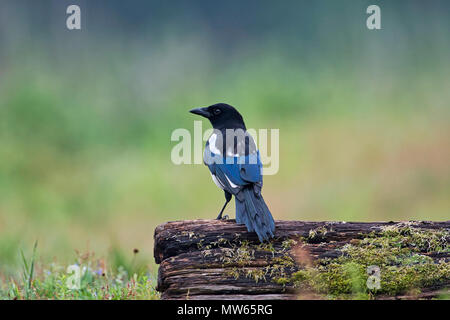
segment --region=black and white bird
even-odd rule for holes
[[[208,166],[213,180],[218,187],[224,190],[226,201],[216,219],[222,219],[223,211],[234,194],[236,210],[236,223],[245,224],[249,232],[255,232],[261,242],[268,240],[274,236],[275,228],[274,220],[262,196],[261,191],[263,183],[262,174],[262,165],[259,152],[253,139],[248,133],[242,117],[236,109],[228,104],[218,103],[208,107],[192,109],[190,112],[204,117],[210,120],[214,130],[206,144],[204,154],[204,163]]]

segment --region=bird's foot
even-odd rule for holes
[[[222,216],[222,214],[218,214],[220,215],[215,219],[218,220],[228,220],[229,218],[229,216],[228,215]]]

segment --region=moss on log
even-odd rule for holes
[[[156,263],[160,264],[158,275],[158,287],[163,299],[313,299],[384,299],[439,298],[449,294],[450,278],[450,221],[438,222],[421,221],[401,222],[326,222],[276,221],[276,237],[269,243],[259,243],[256,234],[247,232],[244,226],[236,224],[234,220],[221,221],[213,220],[190,220],[164,223],[156,228],[154,254]]]

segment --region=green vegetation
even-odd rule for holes
[[[428,230],[415,228],[413,223],[404,223],[384,228],[381,232],[373,232],[351,242],[338,249],[342,254],[336,259],[327,258],[314,261],[306,251],[297,258],[295,252],[307,243],[319,245],[317,234],[326,232],[325,228],[311,230],[308,237],[296,240],[288,239],[275,249],[271,244],[251,244],[247,241],[238,242],[229,248],[223,248],[223,256],[220,260],[223,266],[228,268],[228,276],[237,279],[241,277],[251,278],[256,283],[270,281],[296,290],[301,296],[336,299],[372,299],[382,295],[419,294],[424,287],[443,286],[450,283],[450,263],[444,259],[434,261],[427,253],[443,253],[450,252],[450,234],[448,230]],[[269,263],[266,267],[251,267],[252,262],[256,261],[255,252],[268,252],[272,255],[266,258]],[[369,273],[375,267],[377,273]]]
[[[65,267],[54,262],[45,266],[40,265],[36,263],[36,243],[30,261],[28,261],[23,254],[23,271],[21,280],[13,277],[8,279],[4,277],[0,278],[0,299],[103,299],[107,300],[126,299],[159,299],[159,294],[155,289],[155,277],[145,272],[143,267],[135,263],[135,257],[131,264],[123,263],[129,267],[118,266],[107,267],[105,260],[101,259],[95,259],[93,253],[79,254],[76,262],[72,265]],[[135,251],[135,256],[139,253]]]
[[[397,227],[387,228],[380,233],[373,233],[362,239],[346,245],[341,249],[343,255],[335,259],[322,259],[313,266],[295,272],[290,280],[299,290],[308,290],[325,295],[331,298],[346,298],[367,299],[382,294],[394,295],[412,292],[420,293],[420,287],[445,284],[450,282],[450,263],[443,260],[435,262],[423,253],[430,252],[450,252],[450,246],[449,242],[450,236],[449,231],[437,230],[424,231],[416,229],[412,226]],[[380,288],[369,289],[366,284],[369,276],[367,269],[371,266],[378,266],[380,273]]]
[[[425,115],[389,100],[362,112],[369,102],[351,106],[335,101],[323,102],[330,110],[306,109],[292,109],[285,115],[273,115],[276,110],[258,113],[259,107],[269,111],[269,102],[283,97],[283,90],[273,93],[273,97],[265,102],[259,99],[259,91],[242,92],[232,83],[210,81],[211,86],[223,87],[223,94],[216,96],[212,93],[174,101],[165,107],[157,108],[145,94],[141,103],[122,103],[119,96],[128,94],[116,88],[112,78],[101,83],[110,88],[108,101],[103,101],[99,95],[92,92],[77,93],[68,103],[65,98],[72,85],[67,76],[59,86],[62,75],[48,74],[45,82],[13,76],[0,96],[0,176],[0,270],[8,275],[15,272],[20,262],[19,249],[30,250],[35,240],[39,239],[42,261],[50,262],[55,256],[64,264],[69,263],[74,249],[84,250],[91,249],[106,255],[113,245],[125,252],[137,248],[152,261],[152,233],[157,224],[170,220],[214,217],[224,195],[211,186],[210,176],[203,166],[175,166],[170,161],[170,129],[181,127],[191,128],[192,120],[186,111],[192,106],[222,100],[235,104],[242,109],[249,126],[280,128],[280,171],[276,176],[265,176],[264,195],[276,219],[333,220],[357,220],[361,221],[414,219],[439,220],[448,218],[449,198],[447,124],[439,110],[429,109]],[[295,67],[286,60],[286,65],[266,72],[282,82],[286,69]],[[255,68],[245,71],[248,83],[258,83],[262,77]],[[301,98],[284,101],[283,107],[297,105]],[[359,93],[336,90],[335,94],[352,96]],[[327,81],[316,79],[316,90]],[[184,89],[174,87],[172,95],[178,95]],[[412,92],[420,100],[421,90]],[[226,213],[233,217],[233,205]],[[286,145],[295,145],[295,149],[286,149]],[[291,82],[292,90],[299,85]],[[434,105],[431,100],[422,105]]]

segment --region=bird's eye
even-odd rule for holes
[[[221,112],[221,110],[217,108],[215,109],[213,110],[215,111],[213,111],[215,115],[219,115]]]

